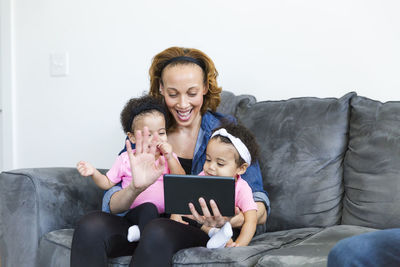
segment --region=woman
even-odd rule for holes
[[[218,74],[211,59],[201,51],[194,49],[171,47],[156,55],[150,68],[150,94],[163,99],[170,113],[172,123],[168,130],[169,141],[173,148],[186,172],[196,174],[201,173],[205,159],[205,150],[213,129],[219,126],[221,120],[228,118],[223,115],[215,112],[220,100],[221,89],[217,84],[216,78]],[[144,230],[139,243],[128,244],[125,240],[127,228],[122,217],[111,215],[127,211],[137,195],[131,188],[114,187],[105,194],[103,201],[103,210],[107,211],[113,214],[98,212],[87,215],[80,221],[74,235],[72,246],[71,261],[71,266],[107,266],[107,257],[113,257],[125,255],[133,255],[131,266],[170,266],[173,254],[180,249],[198,246],[205,246],[209,238],[205,233],[195,226],[183,224],[166,218],[160,218],[149,223]],[[265,224],[269,207],[269,201],[266,193],[263,189],[261,173],[258,162],[250,166],[242,178],[246,180],[252,189],[254,198],[258,207],[257,217],[259,224]],[[210,203],[214,216],[210,213],[204,200],[199,199],[204,216],[200,216],[193,206],[190,206],[193,217],[198,224],[204,224],[210,227],[221,227],[227,219],[220,214],[215,202]],[[240,227],[243,223],[243,215],[239,213],[230,220],[232,227]],[[157,257],[154,257],[154,251],[157,251]]]

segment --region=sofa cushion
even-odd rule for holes
[[[261,257],[270,251],[281,248],[281,247],[295,244],[323,230],[319,228],[303,228],[301,229],[295,229],[291,230],[267,233],[254,237],[249,246],[245,247],[214,249],[208,249],[204,247],[198,247],[181,250],[176,253],[173,258],[173,267],[194,266],[204,267],[209,266],[241,266],[245,267],[250,266],[254,266]]]
[[[240,99],[235,114],[239,121],[253,132],[259,145],[261,158],[259,160],[265,189],[269,194],[271,205],[271,213],[267,222],[268,231],[273,231],[306,227],[324,227],[339,224],[341,217],[341,202],[343,190],[342,179],[343,171],[342,164],[347,145],[349,114],[349,101],[356,93],[350,93],[340,98],[321,98],[307,97],[290,99],[285,101],[270,101],[254,102],[251,97]]]
[[[349,149],[344,160],[344,179],[345,193],[342,223],[377,228],[387,228],[400,227],[400,112],[400,102],[389,102],[383,103],[363,97],[358,96],[351,99],[351,111],[349,143]]]
[[[285,246],[293,245],[323,230],[319,228],[305,228],[271,233],[266,233],[255,237],[247,247],[235,248],[213,249],[208,249],[204,247],[197,247],[178,251],[174,256],[173,261],[173,266],[252,266],[257,263],[258,259],[270,250],[276,249]],[[65,267],[70,266],[70,252],[73,233],[74,229],[61,229],[45,234],[40,241],[39,250],[39,261],[37,266],[46,267],[54,267],[52,266]],[[129,265],[131,256],[124,256],[126,257],[110,258],[108,267],[125,267]]]
[[[309,237],[294,245],[283,247],[277,250],[270,251],[257,262],[256,267],[268,266],[281,267],[307,267],[311,266],[316,267],[325,267],[327,264],[327,257],[329,252],[338,241],[347,237],[377,230],[375,229],[356,226],[342,225],[334,225],[336,226],[329,227],[316,234]]]

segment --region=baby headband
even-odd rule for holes
[[[211,137],[212,138],[217,135],[219,135],[228,138],[232,143],[237,150],[242,159],[248,164],[251,165],[251,156],[249,151],[245,144],[238,138],[228,133],[226,129],[225,128],[221,128],[213,133]]]
[[[199,66],[204,70],[205,70],[205,66],[203,62],[197,59],[191,57],[183,56],[179,56],[170,59],[165,62],[161,70],[161,71],[168,65],[174,62],[179,62],[177,61],[183,62],[181,61],[191,62]]]

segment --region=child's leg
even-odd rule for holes
[[[219,230],[217,230],[215,234],[210,235],[211,229],[209,231],[210,240],[207,243],[207,248],[223,248],[231,238],[233,234],[232,228],[230,223],[226,222],[223,227]]]
[[[130,210],[125,216],[125,218],[134,226],[131,226],[128,230],[128,239],[130,242],[134,242],[139,240],[140,238],[140,232],[142,232],[146,224],[152,220],[159,217],[158,211],[156,206],[152,203],[144,203]]]

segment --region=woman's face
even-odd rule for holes
[[[192,64],[179,65],[181,64],[169,67],[168,66],[163,70],[162,77],[163,85],[160,84],[160,92],[164,97],[166,105],[168,109],[174,118],[178,126],[189,127],[193,125],[193,122],[198,122],[201,116],[200,111],[203,104],[203,96],[207,93],[208,89],[204,84],[203,79],[203,70],[198,65]]]

